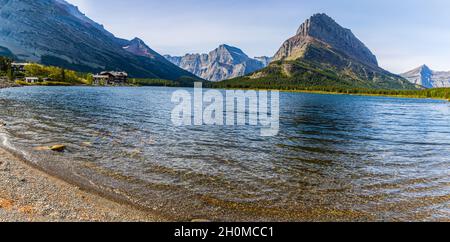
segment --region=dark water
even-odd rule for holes
[[[281,93],[280,108],[281,124],[279,136],[273,137],[260,137],[257,127],[223,127],[213,126],[191,127],[174,127],[169,118],[174,106],[171,102],[172,88],[94,88],[72,87],[32,87],[0,90],[0,116],[8,125],[0,130],[7,138],[2,144],[22,153],[24,157],[47,171],[77,184],[132,203],[177,220],[204,218],[214,220],[266,220],[285,221],[312,220],[316,221],[333,220],[450,220],[450,104],[444,101],[394,98]],[[69,148],[63,153],[55,153],[38,148],[54,144],[66,144]]]

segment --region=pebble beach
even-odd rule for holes
[[[137,209],[130,205],[118,203],[81,189],[49,175],[25,163],[0,147],[0,222],[80,222],[87,221],[110,222],[160,222],[165,221],[162,217]]]

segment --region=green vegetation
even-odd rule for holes
[[[177,87],[193,87],[195,82],[199,82],[200,80],[189,77],[184,77],[184,76],[175,81],[160,79],[154,79],[134,78],[129,80],[130,85],[143,86],[156,86]]]
[[[389,90],[404,89],[416,89],[413,85],[404,80],[405,84],[390,79],[393,77],[368,72],[371,76],[364,80],[354,74],[355,70],[338,70],[330,66],[299,60],[294,61],[281,61],[273,63],[264,69],[248,76],[228,80],[221,82],[211,84],[211,87],[222,88],[240,88],[292,90],[314,90],[319,91],[330,90],[335,91],[351,89],[385,89]],[[370,79],[373,81],[366,81]]]
[[[13,74],[11,63],[12,65],[12,60],[6,57],[4,57],[0,56],[0,77],[6,77],[10,80],[13,80],[14,78],[14,72]]]
[[[208,87],[212,88],[233,89],[258,89],[288,91],[323,93],[349,94],[358,95],[374,95],[408,97],[450,99],[450,88],[432,89],[422,90],[398,76],[385,73],[379,70],[372,71],[371,67],[365,67],[353,63],[350,68],[338,69],[335,64],[331,65],[298,59],[293,61],[279,61],[274,63],[262,70],[246,76],[215,83],[208,83]],[[336,59],[336,64],[340,61]]]
[[[259,86],[245,85],[227,85],[223,86],[218,83],[214,84],[210,87],[214,88],[235,89],[255,89],[287,91],[296,92],[321,93],[338,94],[360,95],[387,96],[399,97],[422,98],[426,98],[443,99],[450,100],[450,88],[440,88],[417,90],[393,90],[381,89],[359,88],[349,88],[330,86],[318,86],[320,85],[304,87],[306,86],[293,86],[269,85],[270,83],[268,81],[264,87]]]
[[[88,85],[92,84],[92,74],[80,73],[74,71],[52,66],[46,66],[35,64],[31,64],[26,66],[25,67],[25,76],[31,76],[40,78],[41,82],[38,84],[43,85],[60,85],[64,84],[69,85],[84,84],[88,84]]]
[[[428,98],[443,99],[450,100],[450,88],[432,88],[434,89],[414,90],[382,90],[360,89],[341,90],[333,91],[327,91],[331,92],[344,94],[365,95],[393,96],[401,97],[424,98]]]
[[[160,86],[175,87],[179,86],[179,83],[173,81],[161,79],[138,79],[134,78],[134,79],[129,80],[130,84],[138,86]]]

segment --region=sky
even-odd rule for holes
[[[450,71],[450,1],[446,0],[295,0],[126,0],[66,0],[80,8],[81,12],[102,25],[118,37],[129,39],[136,37],[143,39],[150,47],[161,54],[182,55],[189,53],[207,53],[222,44],[227,44],[238,47],[250,56],[273,56],[285,40],[293,36],[301,23],[315,13],[326,13],[344,27],[351,29],[356,36],[367,45],[378,58],[381,67],[395,73],[403,73],[424,64],[435,70]]]

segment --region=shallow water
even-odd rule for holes
[[[435,100],[287,93],[280,93],[280,134],[274,137],[260,137],[259,128],[250,126],[224,127],[216,126],[174,127],[169,116],[174,106],[171,102],[172,88],[99,88],[77,87],[26,87],[0,90],[0,119],[8,123],[0,131],[8,139],[5,145],[24,153],[24,158],[45,170],[77,184],[117,198],[123,199],[176,220],[188,220],[198,218],[225,221],[272,221],[423,220],[450,220],[450,103]],[[64,153],[55,153],[38,148],[54,144],[67,144],[68,148]]]

